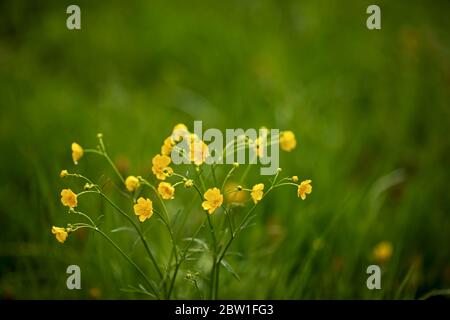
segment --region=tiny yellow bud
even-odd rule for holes
[[[234,162],[233,165],[234,168],[238,168],[239,167],[239,163],[238,162]]]
[[[67,170],[62,170],[60,173],[60,177],[63,178],[67,176],[69,174]]]
[[[240,185],[239,184],[236,188],[237,191],[242,191],[243,187]]]
[[[293,182],[298,182],[299,178],[298,180],[298,176],[292,176],[292,178],[291,178]]]
[[[277,173],[280,173],[282,170],[282,168],[277,168]]]
[[[94,184],[88,183],[87,182],[84,186],[84,190],[89,190],[93,188],[94,188]]]
[[[193,185],[193,180],[189,179],[185,181],[184,186],[187,188],[191,188]]]
[[[140,180],[137,177],[133,176],[128,176],[125,181],[125,184],[126,188],[129,192],[133,192],[138,188],[140,184]]]
[[[97,138],[99,139],[103,138],[103,134],[101,133],[97,133]]]

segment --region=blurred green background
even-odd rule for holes
[[[257,210],[256,224],[234,243],[232,250],[243,254],[230,260],[241,281],[222,271],[219,298],[332,299],[418,298],[431,291],[450,287],[450,204],[448,186],[450,175],[450,102],[450,3],[446,1],[376,1],[382,12],[382,29],[371,31],[366,28],[366,8],[374,1],[232,1],[80,1],[82,30],[72,32],[66,28],[66,8],[74,1],[5,1],[0,3],[0,147],[1,151],[0,222],[0,297],[4,299],[33,298],[146,298],[120,290],[141,280],[123,259],[96,234],[80,232],[71,235],[64,245],[59,244],[50,232],[51,225],[64,225],[72,220],[60,202],[59,190],[68,186],[80,191],[81,181],[59,179],[60,169],[74,170],[114,187],[115,177],[104,161],[95,155],[86,155],[75,168],[71,160],[70,145],[74,140],[86,147],[96,147],[96,132],[102,132],[110,154],[125,174],[147,175],[151,170],[150,162],[176,123],[183,122],[192,129],[193,120],[202,120],[205,128],[257,128],[261,126],[294,130],[299,145],[292,153],[281,153],[280,163],[284,174],[313,179],[313,193],[304,202],[297,198],[295,189],[278,189]],[[86,199],[82,204],[95,217],[105,213],[104,231],[122,225],[111,209],[98,199]],[[112,234],[121,246],[152,273],[142,251],[126,233]],[[82,267],[82,290],[67,290],[65,269],[72,263]],[[382,267],[382,290],[366,289],[366,267],[375,263]],[[374,260],[373,248],[383,240],[392,244],[392,255],[383,262]],[[164,256],[166,238],[150,229],[149,236],[158,255]],[[185,269],[181,271],[177,298],[196,298],[188,283],[182,279]],[[185,192],[169,208],[188,207],[191,196]],[[190,213],[194,225],[202,216],[199,207]],[[267,178],[258,177],[255,169],[248,185]],[[110,194],[119,193],[111,187]]]

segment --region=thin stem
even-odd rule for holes
[[[215,164],[214,162],[211,166],[211,171],[213,179],[214,186],[215,185],[219,184],[217,182],[217,180],[215,172]]]
[[[197,174],[197,178],[198,177],[202,187],[205,192],[206,188],[205,184],[203,180],[202,173],[200,165],[198,168],[197,166],[198,170],[199,171],[195,170]]]
[[[235,171],[236,168],[233,164],[233,166],[229,171],[226,176],[222,184],[221,188],[221,192],[222,192],[226,184],[226,183],[231,176],[234,171]]]
[[[76,213],[84,217],[91,222],[91,223],[95,228],[96,226],[96,225],[92,219],[86,214],[82,213],[84,212],[77,211],[73,211]]]
[[[184,250],[180,258],[180,259],[176,265],[175,269],[171,282],[168,293],[168,298],[169,300],[173,289],[175,280],[180,266],[184,260],[188,252],[188,250],[200,231],[204,226],[206,222],[206,218],[205,220],[199,227],[191,238],[190,242],[188,244]]]
[[[219,256],[217,263],[220,263],[227,251],[233,241],[241,231],[243,226],[250,216],[250,215],[255,209],[257,205],[258,204],[254,204],[254,206],[252,207],[241,221],[239,225],[234,231],[231,238],[230,238],[222,252]],[[271,186],[263,196],[261,200],[269,194],[275,187],[280,186],[278,185],[274,185],[276,186]]]
[[[157,263],[155,258],[152,253],[149,247],[147,242],[144,237],[140,229],[136,223],[119,207],[113,202],[104,194],[101,191],[100,193],[105,199],[109,203],[123,216],[131,223],[137,232],[153,264],[160,278],[163,278],[163,275]]]
[[[205,212],[207,216],[208,223],[212,238],[213,244],[213,265],[212,267],[210,281],[211,281],[210,290],[210,295],[211,299],[214,299],[214,295],[215,291],[214,286],[215,288],[215,276],[217,265],[216,267],[217,251],[217,242],[215,234],[215,231],[209,214]]]
[[[233,227],[230,215],[229,216],[229,211],[227,210],[225,206],[222,205],[222,207],[225,213],[226,219],[229,225],[231,236],[233,235],[234,231],[233,232]]]
[[[113,245],[122,255],[142,276],[146,281],[155,295],[159,300],[159,295],[152,283],[148,278],[146,275],[140,268],[123,250],[107,235],[102,231],[96,227],[90,226],[86,226],[84,227],[92,229],[99,233]]]
[[[125,180],[122,175],[117,168],[106,152],[104,152],[104,156],[107,160],[115,172],[117,176],[118,176],[122,183],[125,183]]]
[[[95,149],[84,149],[84,152],[87,153],[93,153],[101,155],[102,155],[104,154],[100,151]]]
[[[288,185],[292,185],[298,187],[298,184],[289,182],[285,183],[280,183],[276,185],[275,185],[271,188],[276,188],[282,186]]]

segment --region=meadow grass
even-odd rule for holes
[[[65,27],[66,3],[49,1],[39,6],[17,2],[0,4],[0,132],[1,160],[0,211],[0,294],[2,298],[148,298],[134,290],[143,280],[111,246],[92,232],[78,232],[61,246],[50,233],[51,224],[63,225],[71,220],[58,199],[61,188],[80,188],[75,182],[58,178],[61,169],[75,170],[70,157],[70,144],[93,145],[97,132],[103,132],[111,158],[125,174],[151,175],[151,160],[174,125],[181,122],[191,126],[194,120],[202,120],[205,127],[226,128],[257,128],[261,126],[294,130],[298,146],[292,153],[281,153],[280,163],[284,173],[313,179],[314,190],[306,202],[296,198],[295,189],[272,193],[257,209],[253,224],[229,249],[236,254],[226,257],[241,280],[221,270],[219,298],[296,299],[416,299],[434,290],[450,288],[450,205],[448,190],[450,154],[449,129],[450,40],[447,2],[382,2],[382,31],[368,31],[365,26],[367,1],[348,1],[344,5],[329,1],[237,1],[220,3],[175,1],[111,3],[79,1],[82,12],[82,31],[68,31]],[[101,227],[154,278],[155,273],[142,248],[127,231],[108,232],[124,223],[105,202],[87,195],[81,206],[101,218]],[[131,213],[132,207],[115,187],[119,182],[102,158],[89,155],[89,161],[81,161],[76,170],[104,186]],[[186,229],[178,229],[180,239],[201,222],[204,214],[193,197],[186,193],[167,205],[170,212],[186,219]],[[374,263],[373,248],[383,240],[392,243],[393,255],[383,264],[382,290],[367,290],[367,266]],[[182,279],[189,273],[204,272],[198,260],[180,269],[176,298],[201,298],[192,281]],[[157,224],[149,224],[144,231],[157,256],[164,260],[170,252],[170,240]],[[78,264],[82,271],[82,290],[66,290],[67,265]],[[247,181],[260,181],[259,170],[252,168]],[[209,237],[206,229],[198,237]]]

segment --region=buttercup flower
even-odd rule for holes
[[[175,144],[171,136],[164,140],[163,146],[161,148],[161,154],[163,155],[170,156],[170,155]]]
[[[306,194],[310,194],[312,191],[311,180],[305,180],[300,183],[298,187],[298,197],[301,197],[302,201],[306,199]]]
[[[298,176],[292,176],[292,178],[291,178],[293,182],[298,182]]]
[[[384,241],[378,244],[373,250],[373,256],[376,261],[382,263],[387,261],[391,258],[393,250],[392,244],[390,242]]]
[[[258,157],[263,157],[264,153],[264,146],[265,146],[264,142],[267,142],[262,139],[264,138],[260,136],[254,141],[254,145],[255,151]]]
[[[74,164],[78,164],[78,159],[79,161],[82,157],[84,153],[84,151],[82,147],[78,144],[74,142],[71,146],[72,152],[72,157]]]
[[[294,133],[291,131],[284,131],[280,133],[280,145],[282,150],[289,152],[293,150],[296,146],[296,139]]]
[[[218,188],[214,187],[215,188],[209,189],[204,193],[204,197],[205,201],[203,201],[202,205],[203,209],[208,211],[209,214],[212,214],[216,209],[222,205],[223,201],[223,196]]]
[[[252,200],[253,200],[255,204],[261,200],[263,196],[263,194],[264,184],[260,183],[255,185],[254,185],[252,189],[251,194]]]
[[[166,200],[173,199],[174,197],[175,188],[169,183],[167,182],[161,182],[158,186],[158,192],[162,198]]]
[[[149,218],[153,215],[153,205],[151,200],[147,198],[147,199],[142,198],[144,197],[140,197],[137,201],[137,203],[133,206],[135,214],[139,216],[139,220],[142,222]]]
[[[184,137],[187,137],[189,134],[188,128],[184,124],[180,123],[181,124],[177,124],[173,129],[172,133],[172,137],[173,141],[178,142]]]
[[[62,170],[60,173],[60,177],[63,178],[67,176],[69,174],[67,170]]]
[[[208,155],[209,151],[209,149],[207,145],[194,134],[191,134],[190,139],[191,139],[190,146],[190,161],[197,165],[201,165],[206,159]]]
[[[127,190],[130,192],[134,192],[140,185],[139,179],[137,177],[133,176],[128,176],[125,181],[125,185]]]
[[[61,203],[65,206],[69,206],[67,207],[73,208],[77,206],[77,195],[70,189],[63,189],[60,194],[61,196]]]
[[[65,228],[57,227],[53,226],[51,231],[55,236],[56,238],[60,243],[64,243],[68,236],[68,233]]]
[[[169,167],[169,166],[171,162],[171,158],[165,155],[163,155],[157,154],[152,160],[152,171],[159,180],[165,180],[167,176],[169,176],[173,173],[173,169]]]

